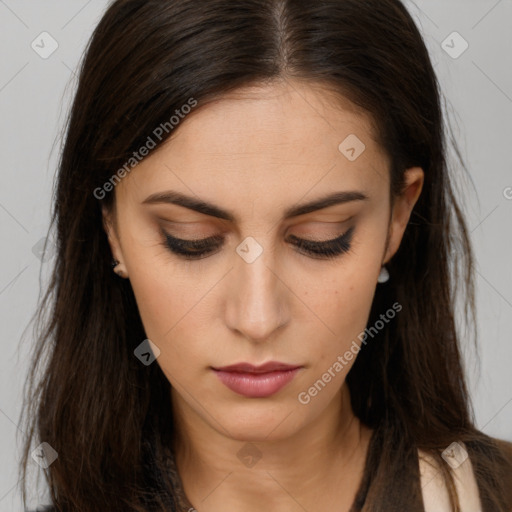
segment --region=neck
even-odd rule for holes
[[[326,494],[322,498],[322,504],[333,509],[348,511],[355,497],[363,472],[367,448],[371,433],[352,412],[348,388],[344,384],[339,393],[316,420],[286,437],[278,437],[279,427],[288,421],[293,422],[293,414],[283,419],[274,431],[271,440],[232,439],[221,429],[217,429],[200,418],[176,396],[172,394],[175,422],[174,452],[177,466],[186,495],[193,505],[201,511],[242,510],[249,512],[267,508],[285,512],[320,509],[319,494]],[[318,492],[326,489],[333,492]]]

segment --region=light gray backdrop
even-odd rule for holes
[[[21,512],[16,468],[20,442],[24,434],[18,426],[22,392],[32,340],[31,331],[26,332],[27,341],[20,348],[20,338],[35,308],[39,289],[39,271],[45,273],[53,260],[41,262],[40,249],[49,221],[52,185],[60,144],[58,139],[76,83],[74,72],[86,43],[107,5],[107,0],[0,0],[0,113],[1,153],[0,218],[2,249],[0,256],[0,456],[0,512]],[[407,5],[423,32],[443,89],[453,110],[450,114],[476,189],[466,186],[462,199],[466,206],[469,226],[477,257],[477,282],[480,349],[480,372],[477,358],[470,348],[464,348],[478,426],[488,434],[512,441],[512,265],[512,167],[511,163],[512,129],[512,0],[407,0]],[[35,471],[41,471],[34,462]]]

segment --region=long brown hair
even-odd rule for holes
[[[475,320],[473,256],[463,214],[457,202],[447,163],[447,135],[439,87],[425,44],[409,13],[399,0],[113,0],[95,30],[84,56],[59,164],[51,229],[56,229],[57,256],[51,282],[41,302],[36,325],[38,339],[27,384],[24,413],[29,423],[21,468],[24,500],[28,461],[34,440],[47,442],[60,456],[44,473],[57,510],[68,511],[167,511],[173,502],[172,491],[146,471],[148,462],[159,460],[165,432],[172,432],[169,385],[158,365],[143,366],[133,355],[134,349],[146,338],[129,281],[117,278],[110,268],[111,253],[102,224],[101,207],[112,208],[115,193],[97,193],[161,125],[193,98],[200,106],[240,87],[290,78],[325,84],[372,115],[381,143],[390,156],[391,197],[400,194],[404,169],[418,165],[425,171],[425,183],[398,251],[388,265],[391,280],[377,289],[370,319],[372,325],[383,310],[396,301],[403,305],[402,313],[363,348],[347,377],[355,413],[367,426],[384,431],[388,439],[376,473],[374,501],[365,505],[365,511],[379,511],[378,495],[384,495],[408,450],[421,448],[440,461],[455,511],[458,507],[451,474],[440,455],[454,440],[465,443],[474,466],[484,512],[509,512],[512,507],[512,464],[498,442],[475,429],[464,376],[454,310],[456,291],[463,293],[465,318],[469,323]],[[179,126],[153,139],[159,147]]]

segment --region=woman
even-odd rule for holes
[[[459,335],[454,322],[454,289],[465,285],[467,317],[474,313],[472,252],[464,219],[454,196],[445,158],[445,137],[438,85],[423,39],[399,0],[257,0],[116,0],[110,5],[93,35],[82,66],[59,169],[54,215],[58,236],[58,257],[50,288],[42,304],[53,304],[33,360],[34,376],[45,353],[49,358],[40,382],[31,381],[26,404],[32,406],[30,437],[38,442],[55,510],[164,511],[275,510],[404,511],[510,511],[512,506],[512,445],[489,437],[475,428],[461,362]],[[22,477],[32,448],[26,443]]]

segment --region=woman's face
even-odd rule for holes
[[[407,172],[408,189],[391,210],[389,198],[389,158],[377,144],[369,118],[318,87],[290,83],[247,89],[197,109],[183,119],[170,140],[139,163],[115,188],[116,206],[114,218],[104,212],[112,250],[132,285],[147,336],[161,351],[156,361],[170,382],[174,406],[189,417],[237,440],[273,439],[289,436],[316,420],[337,402],[354,359],[344,357],[366,327],[381,265],[390,259],[397,249],[422,184],[422,169],[414,168]],[[298,370],[255,374],[220,372],[216,369],[244,362],[256,366],[269,362],[281,362]],[[171,239],[196,240],[214,237],[208,244],[194,251],[200,258],[186,259],[171,248],[195,250]],[[331,246],[331,258],[323,257],[324,242],[347,235]],[[171,202],[185,196],[190,207]],[[315,204],[338,193],[338,200]]]

